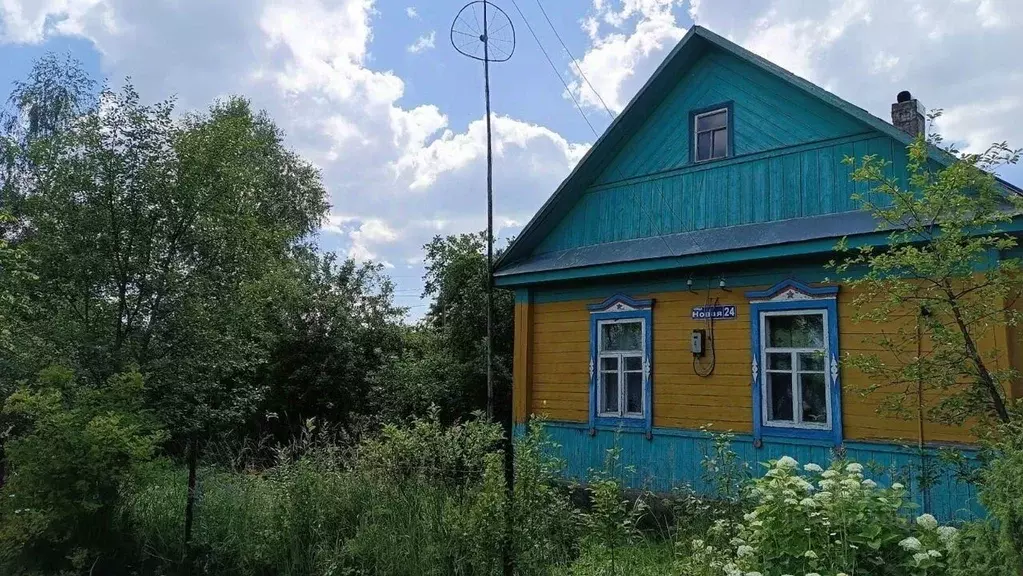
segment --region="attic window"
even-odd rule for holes
[[[730,106],[720,106],[692,114],[694,139],[693,146],[693,160],[699,162],[729,157],[730,143]]]

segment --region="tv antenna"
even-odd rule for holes
[[[483,62],[485,88],[487,155],[487,329],[487,414],[489,419],[494,420],[493,349],[493,169],[489,67],[491,62],[504,62],[510,59],[515,49],[515,33],[513,23],[505,12],[488,0],[477,0],[464,5],[454,20],[450,32],[451,45],[462,55]]]

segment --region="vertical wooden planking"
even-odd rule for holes
[[[546,432],[551,441],[560,448],[560,456],[565,462],[564,474],[567,478],[583,481],[590,477],[590,471],[603,469],[606,453],[616,447],[620,449],[623,469],[618,472],[629,488],[650,490],[667,494],[677,487],[688,486],[701,496],[715,497],[714,486],[706,481],[702,463],[703,458],[711,449],[711,441],[702,434],[692,431],[682,434],[673,434],[657,429],[649,441],[639,433],[602,430],[591,436],[584,428],[552,422],[547,425]],[[954,469],[941,465],[938,453],[927,453],[922,459],[915,451],[890,444],[851,443],[845,447],[848,459],[864,465],[864,475],[882,486],[889,486],[895,481],[903,482],[910,491],[910,498],[921,505],[918,511],[934,514],[940,522],[965,521],[984,517],[986,513],[978,501],[976,487],[959,478]],[[827,468],[833,460],[828,447],[786,442],[767,441],[761,448],[754,448],[752,438],[746,435],[737,435],[729,448],[759,477],[766,469],[760,464],[786,456],[794,457],[800,464],[815,463]],[[918,479],[923,464],[936,465],[939,472],[938,481],[930,488],[927,506]],[[967,461],[974,462],[975,457],[971,451],[967,456]]]
[[[753,184],[753,222],[764,222],[770,219],[770,178],[768,169],[768,165],[764,162],[759,162],[754,164],[752,168]]]
[[[860,205],[851,197],[855,189],[853,183],[850,178],[851,168],[844,160],[848,157],[855,157],[855,150],[854,145],[849,143],[836,146],[835,163],[836,212],[856,209]]]
[[[789,154],[782,157],[783,181],[781,218],[786,219],[801,216],[801,195],[802,177],[801,156],[798,154]]]
[[[883,172],[887,178],[892,176],[892,167],[890,164],[892,157],[891,139],[885,136],[880,136],[866,141],[866,154],[877,158],[877,161],[888,163]],[[868,196],[871,202],[876,203],[881,203],[886,206],[889,202],[879,194],[869,189],[873,186],[865,186],[868,190]]]
[[[746,224],[752,222],[753,202],[754,204],[753,186],[752,167],[748,164],[743,164],[738,166],[735,172],[735,179],[733,183],[736,195],[737,211],[738,224]]]
[[[868,141],[858,141],[853,144],[853,155],[855,159],[855,166],[859,166],[862,162],[864,157],[868,155],[869,151]],[[865,182],[852,182],[856,194],[860,195],[862,199],[869,199],[870,185]],[[860,208],[855,203],[849,209]]]
[[[517,424],[526,422],[529,416],[531,400],[532,340],[532,309],[531,294],[527,288],[516,292],[514,336],[513,371],[513,400],[514,420]]]
[[[706,204],[705,171],[700,171],[692,174],[692,180],[693,184],[692,189],[693,195],[691,200],[694,212],[694,224],[693,229],[698,230],[703,230],[706,226]]]
[[[822,214],[837,212],[842,204],[839,199],[836,187],[835,158],[835,151],[833,146],[819,149],[817,154],[818,160],[817,164],[818,168],[819,186],[818,190],[820,210]]]
[[[784,216],[784,203],[785,199],[784,186],[784,167],[783,160],[777,157],[773,157],[768,160],[769,166],[769,194],[770,202],[768,208],[768,220],[781,220]]]
[[[806,216],[814,216],[822,214],[821,207],[821,195],[818,166],[818,150],[809,150],[802,153],[801,163],[802,167],[801,198],[801,215]]]
[[[743,165],[729,167],[726,184],[728,187],[728,208],[729,214],[728,221],[728,225],[739,225],[744,223],[744,192],[741,170]]]

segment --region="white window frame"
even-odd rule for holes
[[[763,426],[775,428],[796,428],[818,430],[831,430],[833,420],[831,394],[833,384],[829,375],[831,371],[831,358],[828,309],[808,308],[804,309],[763,311],[760,314],[760,363],[763,368],[763,375],[761,395],[761,419]],[[808,316],[821,315],[823,331],[823,348],[803,348],[769,347],[770,336],[767,325],[767,318],[774,316]],[[823,371],[825,387],[825,413],[826,419],[824,423],[812,423],[802,422],[802,388],[799,384],[798,376],[800,372],[797,357],[800,352],[805,353],[823,352],[824,360]],[[793,420],[771,420],[769,407],[770,403],[769,380],[768,374],[772,372],[792,374],[793,401]],[[768,352],[792,354],[792,367],[790,371],[769,370]],[[802,372],[818,373],[818,371],[804,371]]]
[[[638,419],[645,419],[646,397],[646,336],[646,318],[626,318],[624,319],[597,320],[597,416],[602,417]],[[640,324],[640,346],[639,350],[603,351],[603,325]],[[614,412],[607,412],[602,410],[604,403],[604,377],[603,358],[616,358],[618,363],[618,410]],[[640,401],[640,412],[626,412],[626,373],[640,373],[641,396]],[[640,370],[625,370],[625,358],[638,358],[640,362]]]
[[[704,162],[723,159],[729,157],[729,152],[730,126],[731,120],[728,107],[723,107],[693,115],[693,124],[692,128],[693,136],[693,160],[696,162]],[[713,156],[713,144],[711,147],[711,156],[703,159],[699,158],[698,138],[701,131],[698,130],[699,120],[704,117],[720,113],[725,112],[725,125],[723,129],[725,134],[725,152],[723,156]],[[704,130],[701,132],[714,132],[723,128],[716,128],[711,130]]]

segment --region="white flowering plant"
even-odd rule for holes
[[[887,489],[863,477],[863,468],[860,464],[837,461],[826,469],[812,463],[802,467],[791,456],[767,463],[766,475],[750,483],[750,507],[743,521],[731,527],[729,547],[709,545],[704,541],[694,542],[685,574],[734,574],[761,573],[765,576],[780,576],[788,574],[907,575],[944,575],[949,546],[956,538],[955,528],[940,525],[932,515],[924,514],[912,519],[907,491],[899,484]]]

